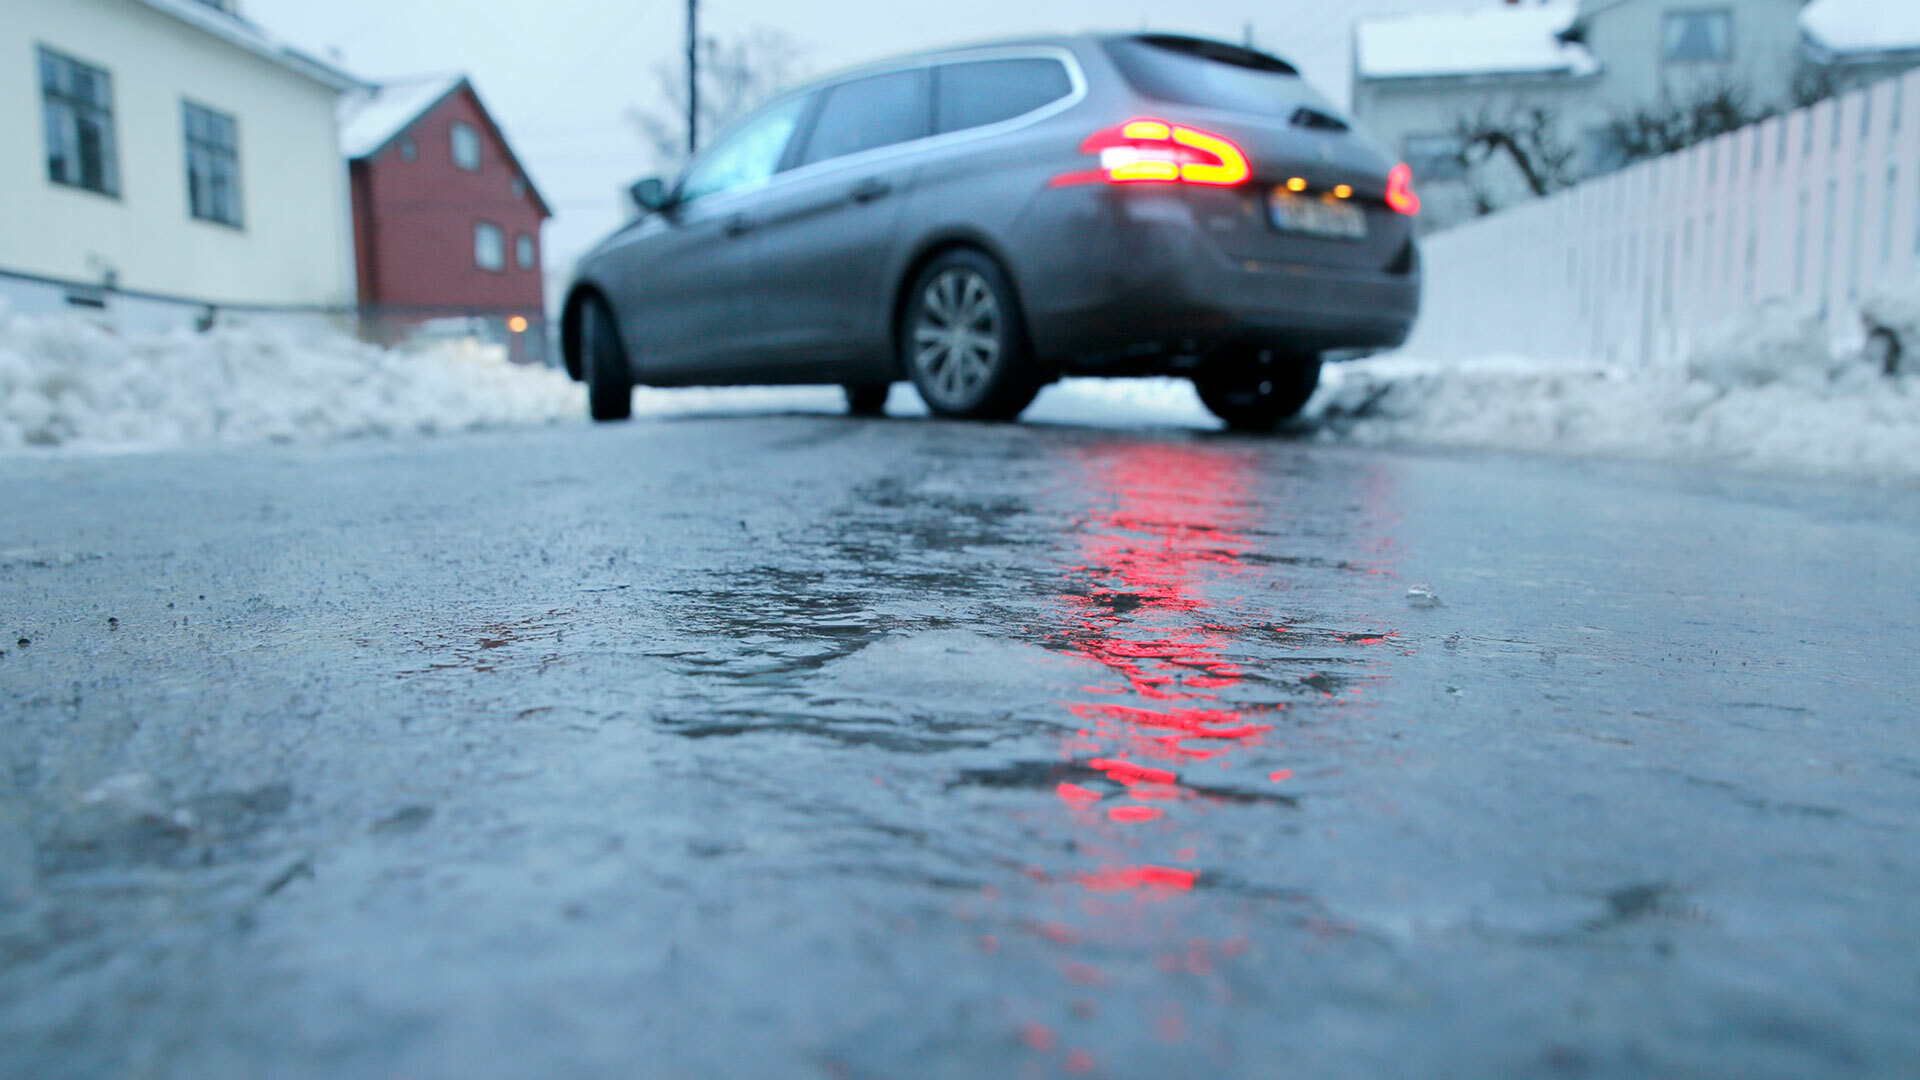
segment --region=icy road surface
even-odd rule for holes
[[[1035,1077],[1913,1077],[1920,1046],[1920,739],[1915,727],[1920,495],[1577,462],[1410,454],[1193,433],[766,416],[660,420],[443,438],[0,461],[0,1075],[26,1078]]]

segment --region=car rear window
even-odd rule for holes
[[[1168,35],[1150,35],[1110,39],[1104,46],[1130,85],[1141,95],[1164,102],[1254,112],[1291,114],[1312,96],[1292,65],[1268,54],[1223,43]]]
[[[1012,58],[944,64],[936,69],[935,88],[938,132],[945,133],[993,124],[1027,114],[1063,98],[1072,92],[1072,81],[1062,61],[1043,58]]]
[[[805,165],[925,137],[931,134],[931,108],[926,71],[918,68],[856,79],[830,88],[812,130],[800,163]]]

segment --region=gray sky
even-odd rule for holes
[[[654,66],[683,47],[685,0],[241,0],[243,14],[309,52],[334,58],[356,74],[375,79],[459,70],[469,74],[557,214],[546,233],[548,269],[564,272],[578,253],[623,219],[620,192],[628,182],[655,171],[641,139],[621,117],[629,107],[646,104],[655,92]],[[749,0],[702,0],[704,29],[720,35],[764,25],[782,30],[805,50],[808,70],[817,73],[914,49],[1029,33],[1144,27],[1240,39],[1250,21],[1257,44],[1290,59],[1335,102],[1347,100],[1351,19],[1364,13],[1471,8],[1499,0],[1133,0],[972,0],[965,4],[926,4],[887,0],[842,0],[820,4]]]

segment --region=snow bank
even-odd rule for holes
[[[224,326],[204,334],[181,331],[119,335],[78,316],[27,317],[0,312],[0,449],[28,446],[152,447],[211,441],[284,441],[357,436],[447,432],[579,418],[584,414],[584,393],[559,372],[510,365],[498,349],[447,347],[421,353],[388,352],[341,336],[301,339],[285,328],[270,325]]]
[[[1859,354],[1833,355],[1825,326],[1811,314],[1769,307],[1701,342],[1683,370],[1628,371],[1500,358],[1470,363],[1427,363],[1411,359],[1379,359],[1333,369],[1308,411],[1322,438],[1372,444],[1416,444],[1721,464],[1771,472],[1909,481],[1920,477],[1920,378],[1883,376]]]
[[[1859,352],[1835,356],[1818,317],[1775,306],[1754,313],[1700,343],[1687,364],[1672,370],[1630,371],[1507,358],[1461,363],[1392,356],[1327,368],[1322,387],[1293,431],[1327,442],[1455,447],[1723,464],[1763,471],[1910,481],[1920,478],[1920,375],[1909,361],[1892,377]],[[277,441],[458,431],[560,421],[585,423],[584,391],[558,371],[510,366],[497,350],[445,347],[426,353],[387,352],[334,335],[304,340],[274,325],[223,327],[208,333],[113,334],[73,315],[33,318],[0,313],[0,449],[30,446],[137,448],[214,441]],[[1219,428],[1184,379],[1068,380],[1047,389],[1025,415],[1028,422],[1124,427]],[[637,390],[634,413],[642,418],[844,412],[844,400],[834,387]],[[1894,327],[1909,354],[1920,357],[1920,285],[1875,298],[1867,305],[1869,323]],[[888,405],[895,416],[926,415],[917,395],[903,383]]]

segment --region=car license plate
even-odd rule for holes
[[[1366,219],[1362,208],[1348,201],[1303,195],[1280,188],[1272,193],[1269,204],[1271,221],[1278,230],[1334,239],[1355,241],[1364,240],[1367,233]]]

